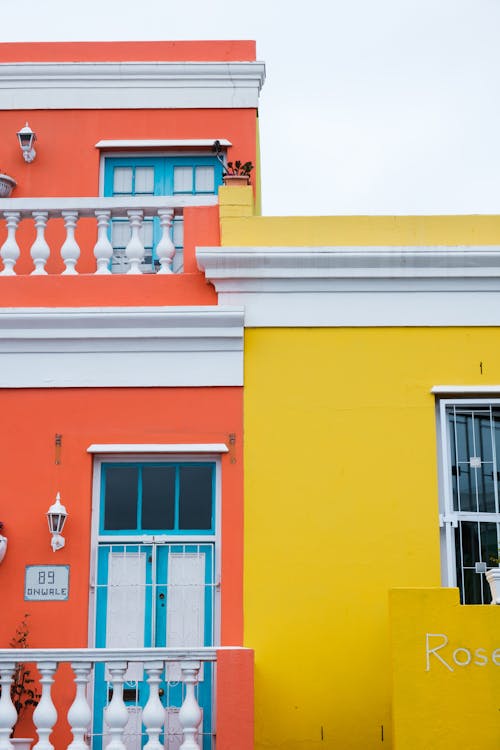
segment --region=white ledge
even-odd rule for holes
[[[489,246],[397,246],[265,247],[206,247],[197,249],[198,264],[218,292],[220,304],[245,305],[245,326],[381,326],[500,325],[500,245]]]
[[[218,195],[205,194],[207,195],[179,195],[157,196],[85,197],[56,197],[46,198],[40,197],[18,198],[0,198],[0,211],[18,211],[25,214],[34,211],[47,211],[50,217],[60,217],[62,211],[77,211],[81,217],[95,217],[95,210],[110,210],[114,216],[127,216],[127,211],[134,209],[144,210],[145,215],[150,215],[163,208],[170,208],[181,210],[186,207],[214,206],[218,204]]]
[[[259,62],[44,62],[0,63],[0,108],[6,110],[25,109],[117,109],[234,108],[257,108],[260,90],[265,78],[265,65]]]
[[[243,309],[206,306],[202,307],[19,308],[0,308],[0,387],[53,387],[198,386],[243,385]]]
[[[227,445],[220,443],[212,444],[92,444],[87,449],[87,453],[110,454],[149,454],[153,453],[168,454],[190,453],[203,454],[227,453],[228,449]]]
[[[152,148],[169,149],[180,148],[211,149],[216,139],[222,148],[226,148],[233,145],[229,140],[221,138],[212,138],[210,139],[165,139],[121,140],[101,140],[94,146],[99,149],[147,149]]]
[[[432,387],[431,392],[433,394],[441,396],[448,395],[465,395],[463,396],[478,394],[500,394],[500,385],[479,385],[473,386],[451,385],[440,385]]]

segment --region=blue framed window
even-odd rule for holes
[[[105,157],[104,182],[104,197],[132,196],[191,195],[215,194],[222,183],[222,166],[214,156],[178,156],[176,157]],[[114,251],[111,269],[118,273],[128,271],[128,264],[125,254],[125,248],[130,237],[130,229],[127,220],[114,220],[112,224],[111,239]],[[146,251],[142,272],[154,272],[159,267],[155,249],[160,239],[160,226],[157,218],[144,219],[142,231],[142,238]],[[173,217],[172,239],[176,249],[173,271],[180,272],[183,266],[183,220],[181,215]]]
[[[146,533],[191,534],[213,534],[215,527],[215,463],[200,463],[135,462],[131,463],[107,463],[102,465],[100,534]]]

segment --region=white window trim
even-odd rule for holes
[[[229,450],[227,445],[222,443],[198,444],[165,444],[91,444],[87,449],[88,453],[107,455],[118,454],[127,454],[127,460],[130,460],[130,454],[135,454],[141,456],[145,454],[165,454],[170,458],[172,454],[193,456],[191,454],[214,454],[227,453]]]
[[[445,587],[456,587],[458,584],[456,580],[456,558],[453,533],[450,528],[456,519],[465,520],[477,520],[477,514],[473,515],[465,512],[458,512],[453,509],[453,500],[451,486],[449,479],[451,474],[449,433],[447,427],[446,411],[448,407],[460,405],[465,407],[484,406],[500,406],[500,398],[488,398],[487,394],[492,393],[491,389],[483,391],[486,395],[482,398],[475,398],[468,395],[480,392],[476,386],[463,387],[453,386],[456,398],[439,398],[436,404],[438,444],[438,476],[440,525],[444,530],[440,537],[442,582]],[[450,394],[449,386],[434,386],[431,392],[437,394],[441,391]],[[499,521],[497,514],[491,514],[493,518],[488,518],[489,514],[480,514],[483,520]],[[458,398],[459,394],[464,394],[464,398]]]

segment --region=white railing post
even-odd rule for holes
[[[65,264],[65,269],[62,275],[77,275],[75,267],[80,255],[80,249],[75,238],[75,231],[78,219],[78,211],[62,211],[62,216],[64,219],[66,231],[66,238],[61,248],[61,256]]]
[[[68,712],[68,720],[73,736],[73,740],[68,747],[68,750],[88,750],[88,745],[85,741],[85,736],[91,723],[92,715],[91,709],[86,697],[86,692],[92,667],[92,663],[73,663],[72,666],[75,676],[74,681],[76,685],[76,693],[75,698]]]
[[[160,268],[157,274],[172,274],[172,269],[173,260],[175,253],[175,246],[171,239],[170,234],[174,213],[173,209],[159,209],[158,213],[162,230],[162,235],[156,249],[156,253],[160,263]]]
[[[200,662],[181,662],[182,681],[185,685],[186,694],[179,713],[179,719],[182,729],[184,738],[179,750],[200,750],[200,747],[195,738],[202,718],[202,714],[195,695],[195,686],[198,681],[198,675],[200,666]]]
[[[0,665],[0,684],[1,688],[0,705],[0,750],[12,750],[13,747],[9,739],[14,725],[17,719],[17,713],[13,703],[12,704],[10,689],[15,666],[15,662],[5,662]]]
[[[143,210],[128,210],[127,212],[131,229],[131,237],[125,249],[126,256],[131,266],[127,272],[129,274],[142,274],[140,266],[144,258],[145,249],[140,237],[140,230],[142,226],[143,214]]]
[[[33,750],[53,750],[54,747],[49,739],[51,733],[54,725],[57,720],[57,712],[51,696],[51,688],[54,681],[54,675],[57,668],[57,662],[38,662],[37,666],[41,676],[40,681],[42,688],[41,699],[33,714],[33,720],[37,730],[38,738],[38,742],[34,745]]]
[[[36,268],[32,271],[32,275],[46,275],[45,265],[50,255],[50,249],[45,239],[45,230],[48,219],[48,211],[33,211],[32,215],[34,219],[37,234],[34,242],[31,248],[30,253]]]
[[[16,233],[21,214],[17,211],[5,211],[4,215],[6,222],[8,232],[7,237],[1,248],[0,253],[4,264],[4,268],[1,273],[3,275],[15,275],[14,267],[20,254],[20,249],[16,239]]]
[[[159,740],[159,736],[164,729],[165,717],[165,710],[161,702],[159,695],[159,686],[161,679],[161,674],[164,667],[163,662],[145,662],[145,669],[149,686],[149,696],[146,704],[143,710],[142,719],[145,726],[148,737],[148,742],[144,745],[144,750],[163,750],[163,747]]]
[[[97,209],[95,213],[97,219],[98,235],[97,241],[94,248],[94,254],[97,264],[96,274],[111,274],[109,264],[113,254],[113,248],[108,236],[108,231],[111,214],[111,210],[103,210]]]
[[[123,740],[124,731],[127,724],[129,716],[123,697],[123,686],[125,673],[127,669],[127,662],[117,662],[108,664],[108,670],[110,674],[113,693],[111,700],[104,712],[105,721],[109,729],[111,740],[107,746],[106,750],[126,750]]]

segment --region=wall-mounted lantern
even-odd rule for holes
[[[1,533],[3,529],[4,525],[0,520],[0,563],[2,562],[5,556],[7,549],[7,541],[8,543],[7,537],[6,537]]]
[[[49,530],[52,535],[51,545],[54,552],[65,547],[65,540],[61,533],[65,524],[68,514],[65,507],[60,503],[60,493],[58,492],[56,496],[56,500],[54,504],[50,506],[47,515]]]
[[[35,158],[36,152],[33,146],[34,143],[37,138],[36,133],[32,131],[27,121],[26,124],[22,129],[17,132],[17,136],[24,160],[28,163],[31,163]]]

